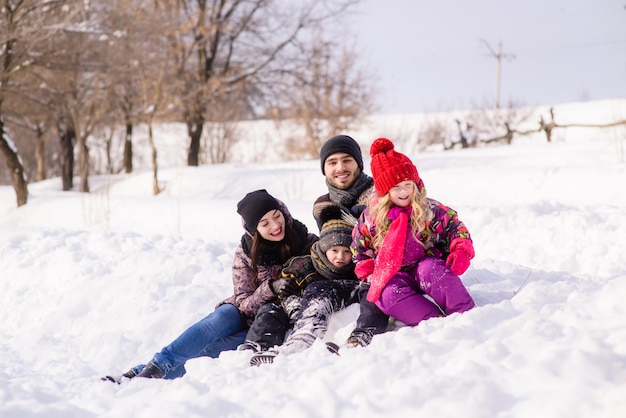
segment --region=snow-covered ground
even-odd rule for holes
[[[552,144],[539,135],[504,146],[411,155],[431,196],[457,209],[472,234],[477,254],[463,280],[479,306],[465,314],[429,320],[412,329],[407,327],[376,337],[370,347],[346,350],[339,357],[329,353],[320,342],[305,352],[256,368],[248,367],[248,354],[228,351],[218,359],[194,359],[187,364],[188,375],[173,381],[135,379],[123,386],[99,381],[101,375],[121,372],[149,358],[233,291],[230,275],[232,256],[242,231],[234,205],[246,192],[263,187],[286,202],[294,215],[317,233],[311,213],[312,201],[326,190],[318,161],[162,168],[159,175],[166,191],[153,198],[150,172],[90,178],[92,193],[61,192],[59,178],[31,184],[29,204],[16,210],[12,187],[0,186],[0,417],[90,417],[94,416],[247,417],[621,417],[626,409],[626,132],[625,127],[605,129],[586,128],[562,130]],[[352,306],[337,315],[327,339],[342,342],[353,327],[358,307]],[[575,119],[607,116],[592,103],[571,107]],[[358,135],[366,156],[370,142],[384,131]]]

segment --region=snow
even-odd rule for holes
[[[17,210],[12,187],[0,186],[0,417],[119,417],[123,416],[308,417],[458,417],[619,417],[626,411],[626,269],[626,166],[624,161],[625,127],[605,128],[563,129],[552,144],[539,135],[504,146],[411,155],[431,196],[455,208],[472,233],[477,254],[463,280],[479,306],[464,314],[435,319],[377,336],[368,348],[344,349],[339,357],[328,353],[320,341],[307,351],[255,368],[248,366],[249,354],[233,351],[223,353],[219,359],[197,358],[187,364],[188,375],[172,381],[135,379],[122,385],[98,381],[102,375],[122,372],[143,362],[232,293],[230,270],[233,253],[243,230],[234,207],[246,192],[263,187],[286,202],[295,216],[317,232],[311,213],[312,201],[326,190],[318,161],[163,168],[159,173],[165,192],[151,197],[151,172],[90,178],[92,193],[62,192],[59,178],[31,184],[29,203]],[[343,341],[352,329],[359,308],[354,305],[336,315],[326,340]],[[595,101],[575,107],[591,121],[607,116]],[[378,133],[358,137],[366,149]]]

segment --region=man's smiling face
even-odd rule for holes
[[[350,154],[344,153],[337,153],[329,155],[324,164],[324,173],[329,183],[335,187],[342,190],[348,189],[354,182],[360,173],[358,165],[355,159]]]

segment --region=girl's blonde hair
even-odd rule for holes
[[[411,204],[412,211],[409,221],[409,225],[411,229],[411,233],[415,239],[423,245],[430,237],[429,227],[433,215],[430,209],[426,194],[426,190],[424,187],[420,190],[415,182],[412,182],[414,192]],[[371,215],[376,227],[376,233],[373,239],[373,248],[380,249],[391,221],[387,216],[392,205],[390,194],[386,193],[384,196],[373,195],[373,204],[371,207]]]

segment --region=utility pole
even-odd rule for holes
[[[492,57],[496,58],[496,86],[494,104],[494,108],[495,110],[499,109],[500,105],[500,94],[501,72],[502,59],[505,58],[510,61],[515,58],[515,54],[504,54],[502,51],[502,43],[501,39],[498,43],[497,53],[486,40],[481,38],[481,42],[487,47]]]

